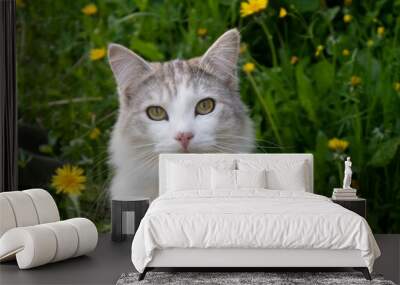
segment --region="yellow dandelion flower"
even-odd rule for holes
[[[197,30],[197,34],[199,37],[203,37],[207,35],[208,31],[206,28],[198,28]]]
[[[25,3],[24,0],[16,0],[16,6],[20,8],[25,7]]]
[[[80,195],[81,191],[85,189],[86,176],[82,174],[85,172],[82,168],[76,166],[72,166],[68,164],[61,167],[56,170],[56,174],[52,177],[52,181],[51,185],[55,188],[57,193],[61,193],[75,195]]]
[[[346,57],[350,55],[350,51],[348,49],[343,49],[342,54],[342,55]]]
[[[279,17],[282,18],[286,17],[287,15],[287,10],[285,8],[281,7],[279,13]]]
[[[344,14],[343,21],[346,23],[350,23],[352,20],[352,15],[348,14],[346,14],[345,16]]]
[[[349,146],[349,142],[348,141],[339,139],[335,137],[335,138],[330,139],[328,142],[328,146],[331,150],[335,151],[339,151],[341,152],[345,151],[348,147]]]
[[[354,74],[351,78],[350,82],[353,87],[360,85],[362,82],[362,81],[361,77],[355,75]]]
[[[374,41],[371,39],[370,38],[367,42],[367,46],[370,47],[372,47],[374,45]]]
[[[351,6],[352,4],[352,0],[344,0],[344,5],[347,6]]]
[[[268,0],[247,0],[247,2],[241,2],[240,13],[241,17],[245,17],[261,11],[267,8],[268,4]]]
[[[381,26],[377,28],[377,33],[379,37],[383,37],[383,36],[385,32],[385,28],[382,26]]]
[[[95,140],[99,137],[101,133],[100,129],[96,127],[97,128],[95,128],[89,133],[89,137],[91,140]]]
[[[248,45],[245,43],[241,43],[240,46],[239,53],[242,54],[246,52],[248,48]]]
[[[400,82],[395,82],[393,85],[394,90],[398,92],[400,92]]]
[[[106,49],[104,48],[98,48],[96,49],[92,49],[90,52],[90,59],[93,61],[101,59],[104,57],[105,57],[106,53]]]
[[[98,10],[96,5],[92,3],[90,4],[89,4],[85,6],[81,9],[81,12],[86,15],[89,16],[96,14]]]
[[[243,65],[243,70],[246,74],[250,74],[251,73],[255,70],[255,66],[254,63],[248,62]]]
[[[322,45],[318,45],[316,50],[315,52],[315,56],[318,57],[321,55],[324,49],[324,46]]]
[[[299,60],[300,59],[296,56],[292,56],[290,60],[290,63],[293,65],[295,65]]]

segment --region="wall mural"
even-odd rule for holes
[[[246,1],[111,1],[101,0],[85,3],[78,1],[55,1],[50,5],[39,5],[32,1],[18,0],[17,5],[17,46],[19,125],[19,188],[40,187],[49,189],[57,201],[64,218],[80,215],[90,217],[101,230],[109,230],[109,196],[131,193],[153,197],[157,196],[157,154],[165,152],[257,152],[280,153],[307,152],[315,154],[315,193],[330,196],[334,187],[342,187],[345,157],[352,156],[352,185],[360,196],[368,199],[368,221],[375,233],[400,232],[400,76],[400,6],[391,1],[377,3],[373,1],[273,1],[257,0],[251,5]]]

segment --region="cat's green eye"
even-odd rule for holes
[[[205,98],[207,99],[200,100],[197,104],[195,110],[195,114],[198,115],[205,115],[212,112],[213,111],[215,107],[215,103],[214,99],[210,98]]]
[[[162,107],[158,106],[151,106],[146,109],[147,116],[152,120],[159,121],[165,120],[168,120],[168,116],[167,113]]]

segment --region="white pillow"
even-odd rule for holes
[[[236,175],[237,187],[238,189],[243,188],[267,188],[267,181],[266,170],[236,170]]]
[[[193,166],[189,167],[182,165],[173,163],[169,163],[168,168],[167,187],[168,191],[174,191],[197,190],[211,190],[211,167],[204,166],[204,167],[197,166]]]
[[[220,169],[212,168],[211,173],[212,189],[216,191],[221,190],[226,190],[231,191],[236,189],[236,170],[224,169]]]
[[[278,190],[302,191],[305,192],[306,190],[306,185],[304,164],[302,165],[299,164],[297,167],[284,169],[273,169],[267,170],[267,182],[268,180],[267,186],[269,189]]]
[[[189,154],[185,155],[182,155],[182,158],[176,159],[170,160],[172,161],[167,161],[167,166],[169,166],[169,164],[174,164],[181,165],[185,167],[212,167],[218,169],[237,169],[236,166],[236,160],[234,159],[211,158],[206,156],[202,157],[198,154],[196,154],[195,159],[191,159],[191,158],[193,154]]]
[[[244,160],[240,159],[242,160],[238,160],[238,166],[239,170],[261,170],[265,169],[266,171],[267,189],[279,190],[306,191],[308,185],[310,182],[306,180],[308,168],[305,160],[277,160],[273,161],[259,160]]]
[[[266,177],[266,170],[252,170],[248,171],[244,170],[233,170],[217,169],[213,168],[211,172],[212,189],[215,191],[230,191],[239,190],[242,188],[266,188],[267,184]]]

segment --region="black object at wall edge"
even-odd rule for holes
[[[15,0],[0,0],[0,134],[0,192],[7,191],[17,191],[17,153],[18,149],[17,144],[17,101],[16,78],[16,57],[15,46],[16,28],[15,24],[16,14],[16,5]]]

